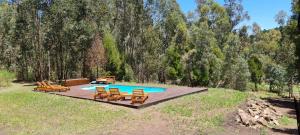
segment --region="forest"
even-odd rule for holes
[[[292,0],[292,16],[288,16],[284,11],[280,11],[274,18],[280,27],[274,29],[264,30],[256,23],[250,26],[242,25],[242,22],[251,19],[243,7],[241,0],[224,0],[225,4],[221,5],[213,0],[197,0],[197,9],[187,14],[182,12],[176,0],[29,0],[12,0],[8,1],[0,0],[0,70],[15,73],[18,80],[29,81],[51,80],[55,81],[81,77],[93,79],[105,75],[115,75],[119,81],[124,81],[165,83],[192,86],[218,87],[231,88],[239,90],[245,90],[251,85],[252,90],[257,90],[259,84],[264,83],[269,85],[271,91],[281,92],[285,90],[290,91],[298,81],[299,76],[300,54],[300,8],[299,0]]]

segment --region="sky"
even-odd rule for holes
[[[242,23],[242,24],[251,25],[255,22],[259,24],[260,25],[262,29],[269,29],[274,28],[278,26],[278,24],[276,23],[274,18],[277,13],[282,10],[286,12],[289,15],[291,15],[291,0],[243,0],[243,5],[245,10],[247,11],[251,18],[250,20]],[[185,14],[186,12],[195,10],[197,5],[196,6],[195,0],[177,0],[177,1],[181,7],[182,10]],[[223,5],[224,4],[224,0],[215,0],[219,3]]]

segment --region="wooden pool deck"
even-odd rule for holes
[[[161,93],[149,93],[149,97],[145,102],[144,104],[131,104],[131,103],[130,99],[129,99],[122,101],[107,101],[107,99],[102,100],[100,99],[94,100],[93,97],[95,93],[91,91],[80,89],[83,87],[87,87],[92,85],[90,84],[86,85],[72,86],[70,91],[66,92],[53,92],[49,94],[52,94],[75,98],[88,100],[92,100],[98,102],[108,103],[110,104],[123,106],[138,109],[143,108],[160,103],[166,101],[176,98],[196,93],[204,92],[208,90],[207,88],[198,88],[184,87],[180,87],[166,88],[166,91]]]

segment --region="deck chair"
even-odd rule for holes
[[[33,89],[35,90],[33,91],[41,91],[46,92],[50,91],[49,87],[48,89],[46,85],[45,87],[41,82],[37,82],[37,87]]]
[[[109,95],[109,94],[105,89],[104,87],[96,87],[96,94],[94,96],[94,100],[96,100],[98,98],[103,99],[108,97]]]
[[[125,100],[125,96],[123,94],[122,96],[122,92],[121,94],[118,88],[110,88],[109,91],[108,101],[112,101]]]
[[[52,85],[48,82],[45,82],[45,84],[49,87],[54,88],[63,89],[61,90],[65,92],[71,90],[69,89],[71,88],[60,85]]]
[[[115,76],[106,76],[107,83],[110,84],[114,84],[116,81]]]
[[[144,90],[142,89],[136,89],[138,90],[133,90],[133,92],[131,100],[132,101],[131,104],[139,103],[142,104],[148,99],[148,94],[144,93]]]
[[[55,87],[51,85],[46,84],[43,80],[41,83],[44,87],[45,85],[45,88],[50,89],[46,92],[65,92],[68,90],[66,88],[60,87]]]

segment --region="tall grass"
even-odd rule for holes
[[[12,81],[13,81],[14,78],[15,80],[15,74],[6,70],[0,70],[0,87],[5,87],[10,86]]]

